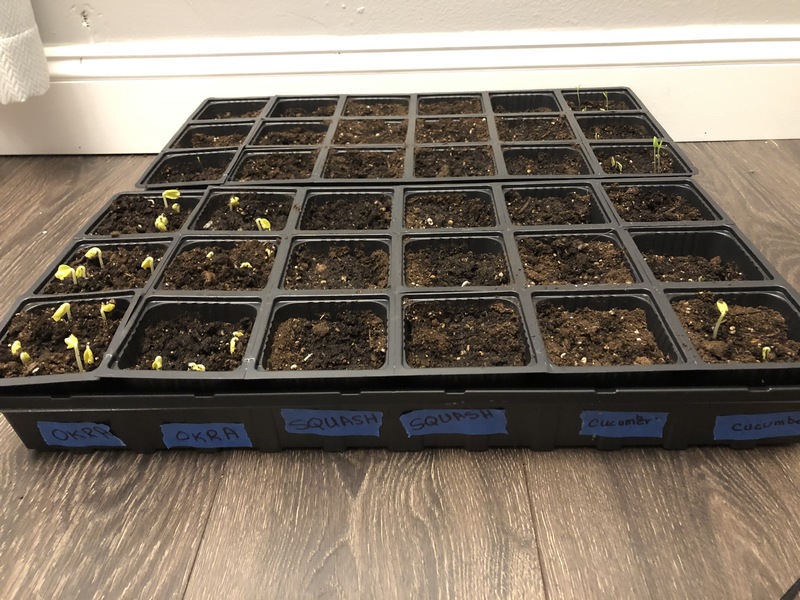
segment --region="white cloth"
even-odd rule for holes
[[[33,96],[42,95],[49,87],[49,75],[43,46],[35,20],[30,0],[0,0],[0,103],[22,102]]]

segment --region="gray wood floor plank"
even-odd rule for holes
[[[345,453],[289,452],[278,455],[241,454],[231,462],[212,514],[187,593],[187,598],[434,598],[544,598],[533,523],[525,485],[522,452],[508,451],[472,454],[457,449],[395,455],[381,451],[354,451]]]

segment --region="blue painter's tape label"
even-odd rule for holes
[[[579,435],[588,436],[619,438],[627,437],[650,438],[663,438],[663,431],[669,413],[665,412],[591,411],[581,411],[582,426]]]
[[[252,443],[243,424],[239,423],[170,423],[160,425],[164,446],[169,449],[176,448],[213,449],[222,448],[252,448]]]
[[[714,431],[714,440],[724,441],[753,440],[783,437],[800,436],[800,412],[785,412],[781,413],[750,414],[717,416]]]
[[[282,409],[281,414],[284,420],[286,432],[294,434],[315,435],[332,437],[361,436],[379,437],[383,416],[382,411],[330,410],[302,409]]]
[[[433,434],[454,434],[475,436],[482,435],[507,434],[507,421],[504,409],[419,409],[401,415],[400,419],[409,437]]]
[[[50,446],[77,448],[102,447],[112,447],[125,448],[125,443],[111,432],[110,427],[104,423],[84,422],[60,422],[38,421],[37,426],[45,443]]]

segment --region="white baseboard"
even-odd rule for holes
[[[19,105],[0,106],[0,154],[157,153],[201,99],[212,96],[264,96],[285,94],[438,92],[450,91],[630,86],[677,141],[800,138],[800,25],[735,27],[721,26],[608,31],[514,32],[252,39],[182,40],[154,43],[114,43],[46,48],[52,84],[48,94]]]

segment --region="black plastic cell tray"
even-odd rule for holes
[[[740,447],[800,440],[800,365],[783,363],[744,365],[703,363],[669,303],[707,289],[734,303],[762,302],[784,313],[794,337],[800,337],[800,302],[797,295],[706,193],[690,179],[650,178],[532,181],[523,179],[482,183],[333,186],[211,187],[199,197],[183,194],[187,219],[179,229],[167,233],[100,236],[89,233],[114,199],[88,223],[0,324],[0,345],[9,345],[4,333],[15,311],[32,303],[59,303],[60,298],[38,292],[75,246],[150,242],[164,245],[165,255],[143,288],[69,296],[68,300],[97,302],[111,296],[127,299],[126,315],[99,367],[86,376],[74,374],[1,380],[0,408],[28,447],[44,449],[126,448],[147,451],[171,447],[251,447],[269,451],[293,447],[320,447],[333,450],[356,446],[414,450],[429,446],[455,445],[473,449],[508,445],[541,448],[588,445],[607,449],[632,444],[679,448],[697,444],[722,444]],[[451,301],[501,302],[517,311],[525,356],[519,366],[413,368],[406,355],[404,313],[415,303]],[[253,332],[240,367],[232,372],[140,371],[129,369],[128,343],[137,337],[141,319],[177,314],[192,307],[253,316]],[[652,366],[566,367],[550,362],[541,334],[537,308],[542,303],[557,304],[567,311],[580,307],[645,309],[648,325],[670,363]],[[337,371],[267,370],[263,360],[277,320],[346,308],[372,312],[386,325],[386,359],[381,368]],[[160,289],[160,278],[184,242],[226,242],[253,238],[276,242],[275,260],[266,288],[244,292],[174,291]],[[634,277],[630,285],[529,285],[517,244],[520,239],[562,235],[612,241],[620,248]],[[326,245],[363,241],[389,251],[388,286],[374,289],[290,289],[283,284],[294,250],[303,243]],[[411,287],[404,278],[404,249],[430,247],[444,240],[465,240],[472,251],[503,251],[509,282],[504,285]],[[405,227],[406,197],[439,193],[482,198],[494,221],[482,227]],[[632,222],[622,220],[606,192],[617,185],[676,191],[703,215],[698,221]],[[748,279],[736,282],[660,282],[649,269],[642,252],[715,254],[737,263]],[[302,226],[309,207],[330,199],[349,200],[365,195],[381,199],[388,214],[378,228],[307,229]],[[267,212],[277,225],[273,230],[218,231],[207,227],[213,205],[236,193],[246,203],[254,192],[278,200],[287,223]],[[589,196],[588,222],[568,224],[514,224],[505,197],[514,191],[533,198]],[[160,200],[159,192],[144,192],[141,201]],[[351,212],[337,208],[325,224]]]
[[[626,109],[573,110],[568,102],[575,90],[554,90],[396,95],[386,96],[278,96],[265,100],[259,118],[249,122],[233,120],[207,120],[208,115],[217,108],[248,101],[244,99],[211,99],[204,102],[174,136],[137,183],[138,187],[162,189],[179,185],[196,187],[226,182],[233,185],[295,184],[403,184],[413,181],[443,183],[461,181],[482,182],[521,179],[586,178],[644,176],[649,174],[615,170],[599,161],[593,148],[642,145],[651,153],[653,136],[664,141],[663,154],[671,153],[674,160],[674,173],[658,173],[658,177],[686,177],[696,172],[692,164],[629,88],[610,88],[606,91],[611,101],[625,102]],[[339,177],[327,171],[331,158],[343,153],[364,153],[390,154],[403,165],[390,174]],[[163,165],[184,159],[186,154],[195,160],[219,163],[224,169],[218,178],[208,181],[154,183],[154,176]],[[195,131],[212,131],[214,127],[245,127],[251,122],[249,135],[242,143],[232,147],[183,149],[175,147]],[[462,167],[463,158],[454,158],[448,168],[428,173],[419,171],[416,156],[425,154],[436,157],[435,164],[440,166],[442,160],[436,153],[481,153],[491,159],[493,166],[490,172],[478,172]],[[427,137],[425,123],[438,121],[455,118],[478,120],[474,133],[456,139]],[[283,159],[299,161],[298,169],[292,178],[273,177],[251,178],[244,167],[251,159],[260,159],[268,167]],[[538,160],[542,154],[570,155],[577,160],[579,172],[565,173],[546,168],[530,173],[527,162],[514,168],[517,160]],[[564,135],[531,134],[518,136],[505,131],[504,123],[522,123],[530,121],[563,121]],[[288,145],[275,138],[262,141],[264,133],[284,130],[298,126],[314,134],[305,145]],[[339,137],[340,133],[356,120],[370,121],[376,127],[374,136],[365,141]],[[397,108],[381,115],[355,116],[351,108],[355,103],[391,105]],[[640,131],[622,130],[617,139],[613,130],[597,138],[591,127],[615,125],[639,125]],[[449,108],[441,103],[465,100],[464,113],[435,113]],[[601,90],[581,90],[583,101],[596,97],[604,101]],[[380,138],[399,126],[405,134],[387,141]]]

